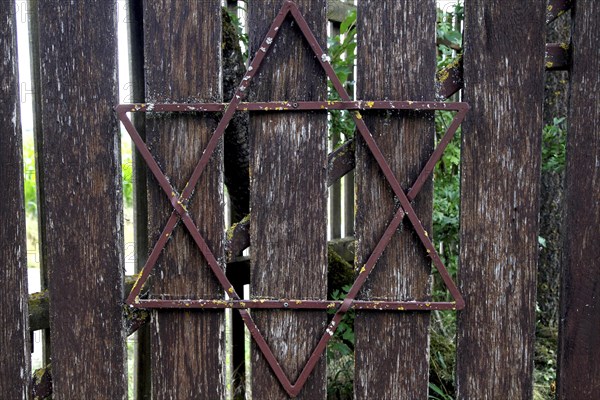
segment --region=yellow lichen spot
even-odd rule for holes
[[[190,307],[190,303],[188,302],[186,302],[185,305],[186,307]]]
[[[546,67],[547,68],[552,68],[554,64],[553,63],[553,62],[548,61],[548,63],[547,61],[545,65]]]
[[[430,303],[426,303],[425,305],[426,307],[430,307],[432,305]]]
[[[564,50],[568,50],[569,46],[568,43],[564,42],[562,42],[561,44],[560,42],[560,47]]]
[[[403,306],[401,306],[397,308],[399,309],[397,310],[403,311],[405,308]]]
[[[372,108],[374,105],[374,101],[369,101],[366,103],[369,108]]]
[[[234,288],[232,287],[231,286],[228,290],[229,293],[233,293],[234,292]]]
[[[333,308],[335,307],[335,303],[329,303],[327,306],[327,308]]]
[[[431,251],[428,249],[426,250],[427,254],[430,254]]]
[[[438,80],[439,82],[443,82],[447,80],[449,77],[449,72],[448,68],[443,68],[438,74]]]
[[[322,109],[325,109],[325,106],[323,105],[322,104],[320,108]]]
[[[246,111],[248,111],[248,109],[249,108],[245,107],[241,110]]]
[[[428,232],[426,231],[424,231],[425,236],[428,237]]]
[[[246,305],[245,302],[240,302],[240,306],[243,307],[247,306]]]
[[[260,303],[264,303],[265,301],[265,299],[260,299]]]
[[[548,5],[547,8],[548,11],[551,12],[553,8],[553,5]]]
[[[170,235],[170,233],[166,233],[165,236],[167,239]]]
[[[363,266],[360,271],[359,273],[361,274],[365,272],[366,270],[365,266]]]
[[[300,300],[296,300],[295,302],[296,304],[300,304],[303,302]]]
[[[361,116],[360,112],[356,111],[355,114],[356,118],[360,120],[362,119],[362,114]]]

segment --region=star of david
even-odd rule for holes
[[[297,396],[308,379],[345,313],[350,309],[392,311],[460,309],[464,308],[464,300],[451,278],[411,204],[430,175],[466,114],[469,106],[465,103],[414,101],[352,101],[333,69],[326,54],[322,49],[295,3],[291,1],[285,1],[230,102],[222,103],[121,104],[115,108],[119,118],[160,186],[170,200],[173,210],[126,301],[128,305],[140,308],[195,308],[199,309],[232,308],[237,309],[256,343],[285,391],[292,397]],[[351,110],[359,134],[372,154],[398,201],[399,206],[372,253],[362,267],[346,298],[342,301],[290,299],[286,300],[242,300],[226,276],[223,269],[188,213],[186,207],[194,188],[220,141],[230,120],[237,110],[283,112],[289,110]],[[289,16],[294,19],[327,76],[342,100],[338,101],[270,102],[242,102],[245,92],[269,51],[283,22]],[[357,295],[404,218],[408,218],[454,301],[450,302],[397,301],[366,301],[356,300]],[[411,188],[405,193],[383,155],[360,113],[361,110],[448,110],[457,112],[453,120]],[[172,186],[127,115],[128,112],[222,112],[222,116],[188,182],[180,195]],[[141,290],[179,220],[181,220],[221,285],[229,296],[230,300],[174,299],[140,299]],[[283,370],[249,312],[250,308],[277,309],[336,309],[335,313],[296,381],[292,383]]]

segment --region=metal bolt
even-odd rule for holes
[[[292,107],[295,108],[299,107],[298,106],[298,103],[294,102],[293,104],[292,102]]]
[[[283,305],[286,309],[289,305],[286,301]]]

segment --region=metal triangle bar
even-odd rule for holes
[[[291,1],[285,1],[258,50],[230,103],[156,104],[123,104],[116,107],[119,118],[173,206],[173,210],[142,271],[127,300],[127,304],[143,308],[236,308],[284,390],[292,397],[297,396],[308,379],[345,313],[356,305],[364,309],[391,309],[404,310],[459,309],[464,307],[464,301],[442,262],[410,203],[414,199],[429,176],[464,117],[468,108],[465,103],[452,103],[397,101],[352,101],[336,75],[325,52],[321,48],[296,4]],[[446,133],[430,157],[414,184],[406,194],[395,177],[359,111],[353,111],[352,115],[359,132],[401,204],[361,271],[343,302],[309,301],[302,307],[302,300],[297,300],[292,307],[285,301],[271,301],[265,306],[257,306],[265,300],[251,301],[240,299],[185,208],[197,182],[215,150],[235,112],[239,110],[272,111],[330,109],[362,110],[375,109],[454,110],[458,111]],[[252,79],[259,70],[275,39],[283,22],[288,15],[292,16],[342,101],[334,102],[270,102],[242,103],[246,91]],[[408,217],[455,302],[365,302],[354,300],[402,221],[404,216]],[[181,195],[177,194],[126,114],[128,112],[224,112],[202,155]],[[156,263],[179,219],[183,221],[213,272],[232,300],[178,300],[140,299],[139,295],[142,287]],[[289,380],[248,311],[249,308],[288,308],[323,308],[338,307],[319,342],[294,383]]]

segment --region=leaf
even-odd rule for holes
[[[356,10],[352,10],[340,25],[340,31],[343,33],[347,33],[352,26],[356,23],[356,19],[357,13],[356,15]]]

